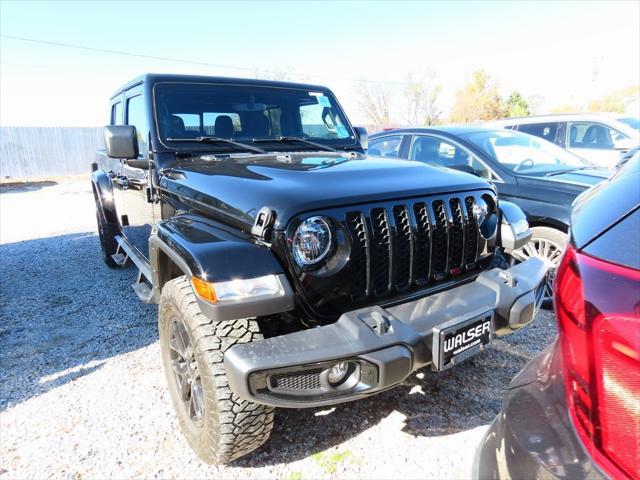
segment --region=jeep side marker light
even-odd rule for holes
[[[195,293],[200,297],[213,303],[216,303],[218,300],[214,289],[212,284],[199,279],[196,277],[192,277],[192,283]]]
[[[265,275],[267,276],[245,279],[236,279],[223,282],[209,283],[194,277],[192,279],[194,290],[201,298],[210,302],[215,303],[234,301],[240,301],[255,297],[283,295],[284,291],[282,285],[276,275]]]

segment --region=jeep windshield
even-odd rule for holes
[[[191,151],[240,151],[237,145],[245,144],[248,151],[256,151],[251,146],[268,151],[292,151],[344,149],[358,146],[358,140],[333,95],[329,91],[264,85],[229,85],[194,83],[165,83],[157,83],[154,89],[155,114],[161,143],[171,149],[187,149]],[[202,141],[208,137],[235,141],[235,146],[223,141]]]

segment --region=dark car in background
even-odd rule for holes
[[[544,352],[528,364],[513,380],[504,398],[502,409],[489,429],[478,450],[474,464],[475,477],[483,479],[520,478],[640,478],[640,153],[636,155],[611,178],[583,195],[576,201],[570,235],[571,240],[558,269],[555,286],[555,307],[559,334],[557,340]]]
[[[541,257],[555,267],[566,244],[572,202],[580,193],[610,176],[612,170],[595,167],[554,144],[533,136],[515,131],[474,126],[444,126],[440,127],[398,129],[371,134],[367,153],[371,155],[420,161],[428,164],[468,172],[494,183],[501,199],[516,203],[526,214],[533,231],[532,241],[521,249],[513,253],[513,261],[522,261],[531,257]],[[550,306],[553,268],[550,273],[545,295],[545,305]]]

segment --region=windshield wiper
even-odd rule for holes
[[[589,168],[591,168],[587,166],[580,166],[582,167],[578,167],[567,169],[548,172],[543,176],[547,177],[554,176],[572,172]]]
[[[194,142],[199,143],[221,143],[233,146],[239,149],[251,151],[257,153],[267,153],[264,149],[246,144],[227,139],[211,136],[200,136],[193,138],[166,138],[167,141],[173,142],[190,143]]]
[[[337,150],[329,146],[318,143],[304,139],[306,138],[294,137],[278,136],[276,137],[254,138],[251,140],[255,143],[280,142],[287,143],[297,142],[301,143],[318,148],[325,151],[337,152]]]

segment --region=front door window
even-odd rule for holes
[[[471,153],[459,146],[440,138],[424,135],[426,136],[417,136],[411,147],[410,155],[410,159],[436,166],[445,167],[462,171],[490,180],[492,179],[491,171],[484,164],[474,157]]]

